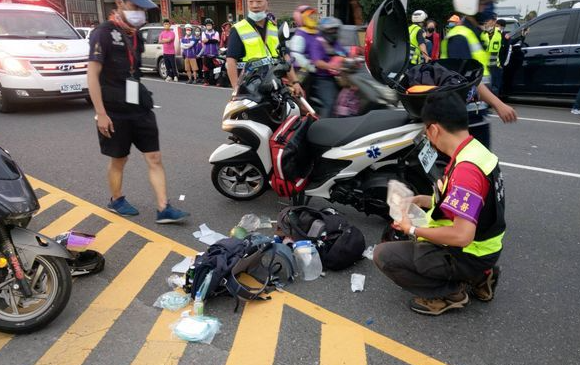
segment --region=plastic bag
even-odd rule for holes
[[[352,292],[362,292],[364,289],[365,279],[365,275],[353,273],[351,276],[351,288]]]
[[[218,318],[206,316],[190,316],[189,311],[182,313],[182,318],[171,326],[174,334],[179,338],[186,341],[210,344],[215,336],[219,331],[221,324]]]
[[[261,222],[260,218],[257,215],[253,214],[245,214],[241,219],[237,226],[240,227],[244,228],[247,232],[254,232],[260,228]]]
[[[153,305],[155,307],[165,309],[172,311],[176,311],[183,308],[188,305],[192,298],[189,295],[175,291],[171,291],[163,294],[159,296]]]
[[[407,212],[410,204],[410,198],[415,194],[402,183],[396,180],[389,180],[388,185],[387,204],[389,205],[390,209],[389,213],[392,219],[399,222],[402,218],[402,211]]]

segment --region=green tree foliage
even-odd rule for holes
[[[407,9],[409,20],[411,14],[416,10],[423,10],[428,14],[429,18],[436,20],[439,25],[442,26],[446,23],[447,19],[453,14],[453,7],[452,0],[408,0],[408,5]],[[359,0],[366,20],[370,20],[374,12],[382,2],[381,0]]]

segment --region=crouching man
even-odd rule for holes
[[[500,255],[506,225],[504,218],[505,199],[503,181],[496,156],[468,133],[468,118],[464,101],[454,93],[430,97],[426,102],[422,116],[427,137],[433,146],[451,158],[442,180],[438,184],[438,192],[432,196],[415,196],[412,202],[428,210],[429,224],[426,228],[414,227],[406,214],[401,221],[393,223],[393,227],[411,237],[410,241],[383,242],[374,250],[374,262],[379,269],[399,286],[417,296],[411,302],[411,309],[422,314],[439,315],[450,309],[465,307],[469,301],[469,293],[480,301],[492,301],[499,274],[499,268],[496,263]]]

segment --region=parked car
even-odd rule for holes
[[[156,71],[164,80],[167,76],[167,72],[163,58],[163,45],[158,42],[159,35],[164,29],[161,24],[149,24],[142,27],[140,31],[145,43],[145,50],[142,56],[142,65],[141,69],[144,71]],[[184,29],[184,25],[180,24],[170,26],[175,35],[176,64],[179,72],[184,72],[184,64],[180,44],[180,40],[185,33]]]
[[[87,72],[89,47],[88,42],[79,35],[68,21],[54,10],[50,8],[31,5],[4,3],[0,3],[0,112],[4,113],[13,111],[17,103],[25,103],[36,100],[88,98]]]
[[[506,32],[510,33],[514,31],[521,26],[518,20],[512,17],[501,17],[497,19],[500,20],[500,19],[504,20],[506,22],[506,26],[504,30]]]
[[[511,35],[512,50],[508,64],[505,68],[503,94],[510,96],[543,96],[574,97],[580,88],[580,8],[548,12],[516,29]]]

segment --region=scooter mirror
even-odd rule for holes
[[[282,26],[279,29],[279,34],[278,34],[280,42],[282,43],[286,41],[290,38],[290,28],[287,22],[284,22]]]

